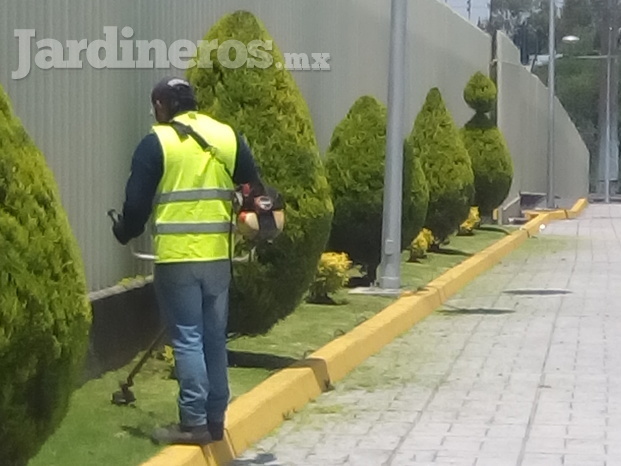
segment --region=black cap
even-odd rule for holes
[[[154,105],[156,100],[159,100],[174,107],[177,106],[183,107],[196,106],[196,101],[193,89],[190,83],[184,79],[176,77],[167,77],[158,82],[154,87],[151,94],[151,100]]]

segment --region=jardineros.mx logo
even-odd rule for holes
[[[33,65],[40,69],[83,69],[85,60],[93,69],[169,69],[171,66],[183,70],[195,67],[204,68],[213,68],[215,59],[223,67],[234,69],[242,67],[264,69],[272,67],[295,71],[330,71],[330,53],[325,52],[301,53],[284,53],[284,62],[275,62],[271,53],[273,46],[272,41],[255,40],[245,43],[234,40],[228,40],[221,43],[217,40],[192,42],[184,39],[177,40],[168,45],[162,39],[144,40],[133,40],[134,31],[129,25],[121,29],[115,26],[107,26],[103,28],[104,39],[97,39],[90,42],[86,39],[66,40],[64,44],[56,39],[48,38],[36,40],[36,29],[16,29],[13,34],[18,43],[18,68],[12,72],[12,79],[19,80],[29,75]],[[36,48],[33,54],[33,43]]]

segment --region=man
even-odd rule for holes
[[[178,403],[180,423],[154,432],[153,441],[165,444],[175,443],[203,445],[223,438],[225,412],[229,401],[226,343],[230,273],[232,199],[235,185],[258,182],[259,178],[252,154],[244,140],[229,127],[197,112],[197,104],[190,83],[180,78],[165,78],[154,87],[151,98],[156,120],[153,131],[142,140],[134,153],[122,215],[112,230],[121,245],[142,234],[153,209],[155,255],[154,286],[159,306],[164,318],[174,351],[176,373],[179,385]]]

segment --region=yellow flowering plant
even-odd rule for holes
[[[352,262],[346,253],[327,252],[323,253],[318,264],[314,279],[309,290],[307,301],[311,303],[324,304],[328,303],[333,304],[334,302],[328,295],[334,293],[344,287],[349,282],[349,275],[348,273],[352,266]]]
[[[458,234],[460,236],[472,236],[474,233],[474,229],[478,228],[481,223],[481,219],[478,207],[471,207],[469,214],[469,216],[460,226]]]
[[[431,230],[424,228],[412,242],[408,249],[410,256],[408,262],[415,262],[419,259],[425,258],[427,252],[433,243],[434,237]]]

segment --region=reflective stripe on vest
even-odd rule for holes
[[[154,212],[154,248],[158,263],[220,260],[230,258],[229,236],[232,224],[231,210],[234,186],[231,176],[234,170],[237,145],[237,139],[232,128],[197,112],[189,112],[178,116],[174,120],[189,126],[210,145],[205,152],[192,137],[181,136],[169,125],[155,125],[153,129],[161,144],[164,156],[164,172],[156,193]]]
[[[155,234],[159,235],[168,234],[178,234],[182,233],[189,234],[218,233],[228,233],[233,227],[230,222],[221,222],[217,223],[177,223],[155,224]]]
[[[234,193],[234,190],[228,189],[213,188],[211,189],[192,189],[173,192],[163,193],[159,194],[155,199],[156,204],[161,204],[184,201],[207,200],[217,200],[230,201]]]

